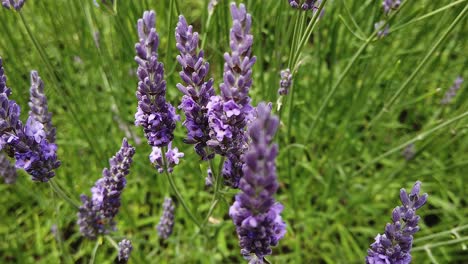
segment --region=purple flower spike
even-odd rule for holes
[[[160,238],[164,239],[168,239],[168,237],[172,234],[174,223],[174,218],[175,206],[171,198],[167,197],[166,197],[163,204],[163,213],[157,226],[157,231]]]
[[[6,75],[5,77],[1,57],[0,59],[0,150],[4,150],[11,157],[16,158],[16,168],[24,169],[31,177],[33,181],[46,182],[50,179],[55,176],[54,170],[60,166],[60,161],[58,161],[56,153],[57,147],[54,143],[49,142],[46,137],[46,132],[43,124],[36,120],[33,116],[30,115],[24,127],[20,119],[20,108],[15,101],[8,99],[12,92],[6,85]]]
[[[177,147],[173,148],[172,147],[172,142],[168,145],[168,149],[165,154],[167,163],[167,169],[169,173],[172,173],[175,166],[179,164],[180,160],[180,158],[184,157],[184,153],[180,152],[179,152]],[[150,155],[149,156],[150,161],[155,167],[157,169],[159,173],[163,173],[164,171],[164,162],[161,148],[157,147],[153,147],[153,149]]]
[[[138,32],[140,40],[135,46],[137,55],[135,59],[138,64],[137,74],[139,79],[138,88],[136,95],[138,102],[137,112],[135,115],[135,125],[143,127],[147,139],[150,146],[155,147],[163,147],[168,145],[174,137],[173,133],[179,116],[175,114],[175,109],[171,104],[166,101],[166,83],[164,79],[164,73],[163,64],[158,61],[158,55],[157,51],[159,43],[159,37],[156,31],[155,25],[156,15],[154,11],[145,11],[142,19],[138,19]]]
[[[289,92],[289,88],[291,87],[292,83],[292,75],[290,71],[290,69],[285,69],[280,72],[280,78],[281,76],[280,84],[280,88],[278,91],[279,95],[287,95]]]
[[[401,0],[383,0],[382,5],[385,14],[389,14],[392,10],[395,10],[399,8],[401,4]]]
[[[240,158],[246,147],[246,140],[245,129],[247,122],[251,119],[252,111],[251,100],[248,94],[252,84],[252,68],[256,59],[251,53],[253,41],[253,37],[250,32],[252,20],[251,16],[247,13],[244,5],[242,3],[238,8],[235,4],[231,4],[231,13],[233,21],[233,25],[230,32],[230,41],[231,53],[224,53],[225,62],[223,79],[224,81],[220,86],[221,96],[212,96],[208,105],[208,117],[210,129],[210,140],[206,143],[217,153],[227,157],[223,170],[223,176],[225,180],[225,184],[234,188],[238,188],[239,180],[242,176],[242,163]]]
[[[133,248],[131,241],[127,239],[123,239],[122,241],[118,243],[119,248],[118,255],[118,262],[119,264],[123,264],[127,263]]]
[[[458,91],[461,87],[461,85],[463,82],[463,78],[460,76],[455,79],[454,83],[450,88],[445,94],[443,100],[442,98],[441,103],[442,105],[446,105],[450,103],[456,95]]]
[[[277,180],[275,160],[278,153],[278,146],[272,142],[279,124],[279,119],[275,116],[271,116],[271,106],[260,102],[257,108],[257,117],[249,126],[248,133],[251,139],[251,143],[248,150],[243,157],[243,167],[244,177],[240,179],[239,189],[242,191],[236,195],[234,204],[230,208],[229,214],[233,220],[240,241],[241,253],[253,263],[263,263],[263,258],[272,253],[271,247],[276,246],[285,233],[285,224],[282,220],[280,214],[283,209],[282,205],[274,200],[274,196],[279,186]]]
[[[210,97],[215,95],[213,84],[213,79],[206,80],[209,70],[209,63],[205,61],[203,51],[197,51],[199,40],[198,33],[193,31],[192,25],[188,25],[184,17],[180,15],[176,30],[176,45],[181,54],[177,56],[178,63],[182,66],[182,70],[179,74],[184,84],[179,83],[177,86],[184,95],[179,108],[184,111],[186,118],[183,124],[187,128],[188,132],[187,138],[184,141],[189,144],[194,144],[196,153],[201,156],[202,160],[207,160],[213,158],[215,154],[208,154],[206,150],[207,142],[210,138],[209,133],[210,129],[208,124],[207,107]]]
[[[378,38],[382,38],[388,35],[389,33],[389,25],[387,24],[383,29],[377,32],[377,36]],[[380,21],[374,24],[375,31],[381,28],[385,23],[385,21]]]
[[[114,218],[118,213],[121,201],[121,195],[126,183],[126,177],[129,173],[130,166],[132,162],[132,158],[135,153],[135,150],[124,137],[120,150],[109,160],[110,169],[105,168],[102,173],[102,177],[97,181],[91,190],[92,196],[81,195],[81,200],[83,204],[79,209],[77,222],[80,227],[80,232],[86,237],[90,239],[94,239],[101,234],[106,234],[115,229],[115,223]]]
[[[29,115],[39,122],[43,124],[46,134],[46,138],[49,143],[55,143],[56,130],[53,126],[52,121],[52,114],[48,110],[47,98],[44,93],[44,85],[41,79],[36,71],[32,71],[31,74],[30,102],[28,103],[30,108]]]
[[[12,165],[10,161],[4,153],[0,152],[0,177],[2,177],[3,178],[5,183],[8,184],[13,184],[16,182],[17,176],[16,169],[14,165]]]
[[[8,9],[14,8],[13,9],[17,10],[15,11],[20,11],[20,10],[23,6],[25,4],[26,0],[2,0],[2,6]]]
[[[428,195],[427,194],[419,195],[421,183],[417,180],[409,195],[404,188],[400,190],[400,198],[402,205],[395,208],[392,213],[392,223],[387,223],[384,234],[378,234],[375,239],[375,241],[368,250],[368,255],[366,258],[366,264],[385,264],[389,263],[400,264],[409,264],[411,261],[411,251],[413,240],[413,236],[419,229],[418,223],[421,218],[416,214],[416,210],[423,206],[426,203]]]

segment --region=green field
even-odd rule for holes
[[[422,181],[422,192],[429,194],[428,203],[418,211],[421,230],[414,236],[413,263],[468,263],[468,90],[465,82],[448,105],[439,103],[458,76],[468,78],[468,0],[405,0],[400,8],[385,17],[380,0],[357,1],[329,0],[325,2],[323,15],[313,23],[312,13],[292,9],[286,0],[245,0],[247,11],[252,14],[253,54],[258,58],[253,70],[253,86],[250,93],[254,106],[263,101],[271,103],[281,122],[276,138],[280,151],[276,162],[280,187],[275,198],[285,206],[282,216],[287,226],[287,233],[267,259],[272,263],[363,263],[369,246],[391,220],[392,209],[400,204],[399,188],[410,189],[417,180]],[[199,230],[179,202],[172,236],[166,241],[159,239],[155,227],[159,220],[164,197],[173,194],[167,178],[151,166],[148,157],[151,151],[141,127],[135,127],[137,77],[134,46],[138,39],[136,23],[146,9],[157,12],[156,26],[160,37],[159,58],[164,64],[168,100],[177,108],[183,94],[175,87],[180,81],[174,32],[179,14],[183,14],[200,35],[217,93],[223,76],[224,53],[229,51],[230,0],[219,0],[212,14],[208,13],[208,0],[119,0],[113,9],[95,6],[92,0],[29,0],[20,12],[0,8],[0,51],[13,100],[22,106],[22,121],[27,119],[31,70],[37,70],[44,81],[49,105],[57,131],[58,156],[62,163],[53,181],[76,203],[81,193],[90,195],[90,189],[119,147],[124,136],[137,148],[117,219],[117,230],[109,235],[116,243],[125,237],[134,243],[130,263],[243,263],[234,226],[228,212],[237,191],[229,188],[215,208],[205,229]],[[25,172],[21,171],[15,184],[7,185],[0,180],[0,263],[114,263],[117,253],[110,239],[102,237],[95,242],[82,237],[76,224],[77,210],[52,189],[51,184],[33,182]],[[173,174],[177,188],[196,217],[202,219],[209,213],[213,190],[204,186],[208,163],[200,161],[192,146],[182,143],[187,130],[178,122],[173,144],[186,154]],[[278,96],[280,70],[293,67],[293,86],[288,95]],[[389,19],[390,34],[377,39],[374,23]],[[412,142],[415,148],[415,156],[407,161],[401,153]]]

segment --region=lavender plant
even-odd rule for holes
[[[263,258],[272,253],[271,247],[277,245],[279,240],[283,237],[286,231],[285,224],[282,220],[280,214],[283,209],[282,205],[274,200],[274,195],[278,189],[275,160],[278,153],[278,145],[273,143],[274,136],[279,124],[279,119],[275,116],[271,116],[271,106],[260,102],[256,109],[256,119],[249,125],[248,132],[251,141],[248,150],[243,156],[243,167],[244,177],[240,179],[239,188],[241,192],[236,195],[234,204],[230,207],[229,214],[233,220],[240,242],[241,254],[252,263],[264,263]]]
[[[37,120],[34,114],[29,116],[27,121],[24,127],[20,119],[20,108],[15,101],[8,99],[12,92],[6,85],[6,78],[4,71],[1,57],[0,59],[0,102],[1,106],[0,113],[0,150],[4,149],[9,156],[15,158],[16,162],[16,167],[23,169],[31,176],[32,180],[42,182],[46,182],[56,175],[54,170],[60,166],[60,162],[57,158],[56,152],[57,148],[56,144],[48,141],[46,132],[42,123]],[[32,98],[31,105],[37,109],[41,109],[45,105],[35,105],[36,101]]]
[[[172,141],[174,137],[173,133],[176,126],[176,122],[180,117],[175,113],[175,109],[170,103],[166,101],[166,82],[164,79],[164,73],[163,64],[158,61],[158,55],[157,51],[159,44],[159,37],[155,27],[156,23],[156,15],[154,11],[145,11],[142,18],[138,20],[138,33],[140,40],[135,46],[137,55],[135,59],[138,64],[137,74],[139,79],[138,88],[136,95],[138,102],[137,112],[135,115],[135,125],[143,127],[147,139],[150,146],[155,147],[165,147]]]
[[[171,198],[170,197],[166,197],[163,204],[163,213],[157,226],[157,231],[160,238],[164,239],[168,239],[168,238],[172,233],[174,224],[175,212],[175,206]]]
[[[20,11],[20,10],[23,6],[25,4],[26,0],[2,0],[2,6],[8,9],[14,8],[13,9],[17,10],[15,11]]]
[[[119,264],[123,264],[127,263],[133,248],[131,241],[127,239],[123,239],[118,245],[119,246],[118,257],[118,262]]]
[[[2,152],[0,152],[0,177],[2,177],[4,181],[4,183],[9,184],[13,184],[15,183],[17,178],[17,174],[15,166],[11,163],[7,156]]]
[[[220,86],[221,96],[212,96],[208,105],[208,117],[210,129],[210,139],[207,143],[215,152],[226,157],[222,173],[225,180],[225,184],[234,188],[238,187],[239,181],[242,176],[242,164],[241,157],[246,148],[245,126],[250,119],[252,112],[251,100],[248,94],[252,84],[252,67],[257,59],[251,53],[253,41],[253,37],[250,33],[252,20],[251,16],[247,13],[244,5],[240,4],[238,8],[234,3],[231,6],[231,13],[233,21],[233,25],[230,32],[230,41],[231,53],[225,53],[224,56],[225,61],[223,78],[224,82]]]
[[[204,60],[204,54],[202,50],[197,52],[199,41],[199,37],[197,32],[193,32],[193,27],[188,25],[184,17],[180,15],[176,30],[176,46],[180,53],[177,57],[177,60],[182,67],[182,71],[179,74],[185,84],[178,83],[176,87],[183,93],[182,102],[179,107],[185,112],[186,119],[183,123],[188,132],[187,137],[184,141],[189,144],[194,144],[196,153],[204,160],[212,159],[215,155],[207,153],[207,142],[210,138],[209,131],[210,133],[207,111],[208,113],[207,105],[211,97],[215,95],[213,84],[213,79],[206,80],[209,69],[209,63]]]
[[[395,208],[392,213],[392,223],[386,224],[385,233],[377,235],[374,242],[369,250],[366,259],[366,264],[384,264],[388,263],[397,264],[409,264],[411,261],[411,251],[413,240],[413,235],[420,230],[418,224],[420,217],[416,214],[416,210],[420,208],[426,203],[428,195],[427,194],[419,195],[421,182],[417,181],[409,194],[403,189],[400,190],[400,198],[402,205]]]
[[[454,96],[455,97],[463,82],[463,78],[460,76],[455,79],[454,83],[445,94],[443,100],[442,98],[441,103],[442,105],[446,105],[453,101]]]
[[[79,225],[80,231],[84,236],[90,239],[96,239],[98,235],[105,234],[115,230],[115,222],[114,218],[118,214],[122,192],[126,184],[126,177],[129,173],[129,170],[133,160],[132,159],[135,153],[135,150],[124,137],[120,150],[109,161],[110,169],[105,168],[102,173],[102,176],[91,189],[92,197],[82,194],[81,197],[82,206],[79,208],[77,225]]]

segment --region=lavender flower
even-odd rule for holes
[[[281,95],[287,95],[292,84],[292,75],[290,71],[290,69],[285,69],[280,72],[280,78],[281,76],[280,84],[280,88],[277,92]]]
[[[385,14],[389,14],[391,10],[395,10],[398,9],[401,4],[401,0],[383,0],[382,6]]]
[[[252,109],[251,100],[248,93],[252,85],[252,68],[256,60],[251,54],[253,41],[253,37],[250,33],[251,25],[251,16],[247,13],[244,5],[242,4],[238,7],[233,3],[231,6],[231,13],[233,20],[233,25],[230,32],[230,40],[231,54],[227,53],[224,54],[225,63],[224,68],[223,82],[220,86],[221,96],[212,96],[208,105],[208,117],[210,129],[210,139],[207,143],[215,152],[227,157],[223,170],[223,175],[226,184],[234,188],[237,188],[239,180],[242,176],[242,163],[240,158],[246,147],[245,127],[251,116]]]
[[[31,74],[30,102],[28,104],[30,108],[29,115],[42,124],[43,124],[46,135],[46,139],[51,143],[55,143],[56,134],[56,130],[53,126],[52,121],[52,114],[48,110],[47,98],[44,93],[44,85],[41,79],[36,71],[32,71]]]
[[[211,169],[209,167],[207,170],[207,176],[205,178],[205,186],[207,187],[211,187],[213,184],[213,174]]]
[[[121,197],[122,192],[126,184],[126,177],[129,173],[130,166],[132,162],[132,158],[135,153],[135,149],[127,143],[127,139],[124,138],[120,149],[115,156],[110,159],[110,169],[105,168],[102,173],[102,176],[91,189],[92,197],[81,195],[81,200],[83,204],[79,209],[77,222],[80,227],[80,232],[86,237],[90,239],[94,239],[101,234],[106,234],[110,231],[115,230],[115,223],[114,218],[117,214],[119,210]]]
[[[366,259],[366,264],[385,264],[389,263],[400,264],[409,264],[411,261],[411,251],[413,240],[413,236],[419,229],[418,223],[421,218],[416,214],[416,210],[423,206],[426,203],[428,195],[427,194],[419,195],[421,183],[417,180],[409,195],[404,188],[400,190],[400,198],[402,205],[395,208],[392,213],[392,223],[387,224],[383,235],[379,234],[376,237],[374,242],[369,250]]]
[[[300,8],[299,0],[288,0],[291,7],[296,8]]]
[[[379,29],[387,22],[383,21],[380,21],[374,24],[375,31],[376,30],[378,30],[377,35],[378,38],[382,38],[388,35],[389,33],[389,27],[388,23],[382,30],[380,30]]]
[[[214,8],[218,5],[218,1],[220,0],[210,0],[209,4],[208,5],[208,11],[211,15],[214,11]]]
[[[10,161],[3,152],[0,152],[0,177],[3,177],[5,183],[8,184],[13,184],[16,182],[17,176],[16,170],[14,165],[12,165]]]
[[[457,77],[452,86],[445,94],[444,98],[441,100],[441,104],[444,105],[446,105],[450,103],[456,95],[458,90],[460,89],[462,82],[463,84],[463,79],[460,75],[459,77]]]
[[[207,105],[211,96],[215,95],[213,84],[213,78],[206,81],[209,68],[209,63],[205,61],[203,51],[197,53],[197,49],[199,41],[198,33],[193,31],[192,25],[188,25],[184,17],[180,15],[176,30],[176,45],[181,54],[177,56],[178,63],[182,66],[182,70],[180,76],[185,85],[178,83],[176,87],[184,94],[179,108],[183,110],[186,116],[186,119],[183,124],[188,129],[188,134],[185,140],[186,143],[195,145],[195,151],[205,160],[213,158],[213,154],[209,155],[206,150],[207,142],[210,138],[209,133],[209,128],[207,112]]]
[[[260,102],[257,108],[257,117],[249,126],[248,131],[251,141],[248,151],[243,155],[243,167],[244,177],[240,179],[239,189],[242,191],[236,195],[234,204],[230,208],[229,214],[233,220],[240,241],[241,253],[253,263],[263,263],[263,258],[272,253],[271,246],[275,246],[285,233],[285,224],[282,220],[280,214],[283,209],[282,204],[275,202],[274,195],[279,187],[278,185],[276,172],[275,159],[278,153],[278,146],[272,142],[279,124],[279,119],[275,116],[271,116],[271,106]]]
[[[408,144],[403,151],[402,154],[407,161],[411,160],[414,156],[416,151],[415,149],[415,145],[412,143],[410,144]]]
[[[179,164],[180,160],[180,158],[184,157],[184,153],[180,152],[179,152],[177,147],[173,148],[172,147],[172,141],[169,145],[167,150],[165,154],[167,163],[167,169],[169,173],[172,173],[175,166]],[[158,171],[159,173],[163,173],[164,171],[164,162],[161,148],[157,147],[153,147],[151,154],[150,153],[149,158],[151,162],[155,167]]]
[[[119,249],[118,254],[118,258],[119,264],[123,264],[127,263],[133,248],[131,241],[127,239],[123,239],[122,241],[118,243]]]
[[[166,83],[163,78],[164,74],[163,64],[158,61],[158,55],[157,51],[159,43],[159,37],[156,31],[155,24],[156,16],[154,11],[145,11],[142,19],[138,19],[138,32],[140,40],[135,46],[137,55],[134,60],[139,64],[137,74],[139,79],[138,88],[136,95],[138,102],[137,112],[135,115],[135,125],[142,126],[149,144],[154,147],[163,147],[168,145],[174,137],[173,132],[176,126],[176,122],[179,118],[175,112],[175,108],[165,100],[166,88]]]
[[[20,11],[20,10],[23,6],[25,4],[26,0],[2,0],[2,6],[8,9],[14,8],[16,11]]]
[[[166,197],[163,204],[163,213],[157,226],[158,235],[163,239],[167,239],[171,234],[173,230],[174,222],[174,215],[175,207],[171,198],[167,197]]]
[[[288,0],[290,6],[293,8],[305,10],[312,10],[315,12],[318,8],[319,3],[320,5],[320,0],[304,0],[304,1],[301,5],[300,1],[301,2],[300,0]]]
[[[20,113],[20,108],[15,101],[9,99],[11,91],[6,85],[6,77],[4,73],[1,57],[0,59],[0,150],[4,149],[9,156],[16,158],[16,168],[24,169],[31,176],[34,181],[46,182],[50,179],[55,176],[54,170],[60,166],[60,161],[57,160],[56,152],[57,147],[54,143],[48,142],[44,125],[30,115],[24,127],[22,123],[19,119]]]

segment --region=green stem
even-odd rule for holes
[[[443,42],[449,34],[462,19],[465,15],[468,9],[468,4],[464,8],[454,20],[446,31],[442,35],[435,44],[434,44],[426,55],[416,68],[411,74],[408,78],[400,87],[397,91],[387,102],[380,111],[371,121],[368,126],[369,129],[381,116],[384,112],[388,112],[391,106],[395,103],[396,99],[400,96],[403,91],[408,88],[410,83],[415,79],[418,74],[427,63],[429,59],[430,59],[437,49]]]
[[[80,207],[80,204],[69,197],[55,181],[51,179],[49,182],[49,184],[52,188],[56,194],[65,200],[71,205],[77,209]]]
[[[418,238],[414,240],[414,243],[419,243],[426,240],[431,240],[435,238],[444,237],[444,236],[453,234],[453,233],[467,229],[468,229],[468,224],[460,226],[450,229],[452,230],[444,231],[440,232],[423,237]]]
[[[413,252],[425,250],[427,248],[435,248],[437,247],[450,245],[460,243],[466,241],[468,241],[468,237],[465,237],[461,238],[452,240],[435,243],[430,243],[423,246],[418,247],[414,247],[412,250]]]
[[[109,241],[114,248],[118,251],[119,249],[118,243],[111,237],[108,235],[103,236]]]
[[[94,264],[95,259],[97,252],[97,251],[99,247],[102,242],[102,238],[100,236],[96,241],[96,243],[93,249],[90,261],[89,260],[89,264]]]

